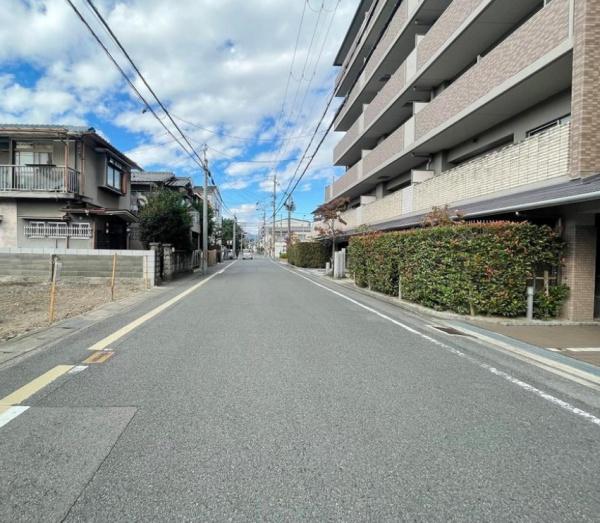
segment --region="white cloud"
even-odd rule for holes
[[[286,142],[273,126],[280,113],[299,22],[304,5],[303,0],[179,0],[175,3],[162,0],[96,0],[96,4],[157,93],[175,115],[213,131],[202,130],[177,121],[196,144],[209,143],[209,161],[221,169],[220,180],[224,189],[244,191],[270,191],[273,185],[268,179],[273,163],[234,163],[228,157],[250,159],[261,162],[298,157],[305,148],[333,84],[334,72],[331,64],[359,0],[344,0],[340,2],[323,54],[317,64],[316,58],[336,0],[326,0],[312,52],[307,54],[318,14],[307,8],[297,52],[293,79],[289,85],[284,124],[285,136],[294,138]],[[92,114],[135,135],[140,141],[126,152],[141,165],[194,171],[194,163],[182,153],[148,112],[142,113],[143,106],[131,92],[116,70],[64,0],[4,0],[3,5],[3,29],[0,33],[0,120],[39,123],[57,122],[86,124]],[[331,179],[331,148],[338,138],[329,136],[301,185],[303,191],[314,181]],[[27,63],[41,74],[40,79],[33,83],[20,78],[9,68],[10,74],[2,74],[2,66]],[[105,32],[82,0],[72,0],[105,42],[109,41]],[[296,162],[280,162],[277,173],[284,189],[295,171]],[[126,69],[131,70],[112,43],[110,49]],[[297,82],[307,57],[306,77]],[[146,90],[139,80],[135,83],[145,95]],[[306,90],[315,66],[310,90]]]

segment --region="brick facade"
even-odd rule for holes
[[[564,238],[567,243],[567,253],[563,273],[563,281],[569,286],[570,294],[568,301],[565,305],[563,313],[566,318],[573,321],[589,321],[593,319],[594,313],[594,300],[596,255],[597,249],[596,242],[597,236],[596,227],[590,223],[594,216],[574,216],[566,219],[564,229]]]
[[[437,127],[442,125],[495,88],[527,67],[556,47],[569,37],[569,0],[554,0],[544,8],[458,79],[416,115],[416,139],[420,138]],[[417,48],[424,44],[425,38]]]
[[[577,177],[600,173],[600,2],[596,0],[574,0],[574,40],[573,63],[572,108],[572,156],[571,175]]]
[[[489,0],[454,0],[436,22],[417,47],[417,68],[419,69],[439,51],[443,47],[446,45],[448,40],[452,35],[478,6]]]

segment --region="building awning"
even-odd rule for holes
[[[138,222],[138,217],[129,210],[121,209],[92,208],[65,208],[60,211],[69,214],[74,214],[90,216],[115,216],[127,222]]]

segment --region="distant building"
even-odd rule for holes
[[[295,241],[307,241],[313,231],[313,223],[309,220],[304,220],[295,218],[291,218],[289,223],[291,231],[292,237]],[[288,235],[288,221],[285,217],[275,221],[275,257],[279,257],[280,254],[286,252]],[[264,247],[265,252],[269,252],[272,244],[272,223],[267,222],[266,229],[261,226],[259,233],[261,239],[260,243]]]
[[[83,248],[108,249],[123,249],[129,247],[130,226],[138,219],[130,209],[130,178],[132,169],[139,169],[138,165],[91,128],[57,125],[0,124],[0,247]]]

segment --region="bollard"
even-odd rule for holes
[[[527,289],[527,319],[532,321],[533,317],[533,308],[534,294],[534,290],[533,286],[528,286]]]

